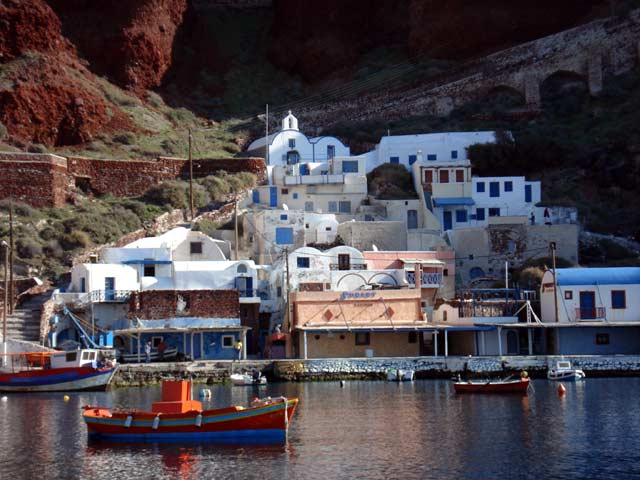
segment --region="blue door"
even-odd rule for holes
[[[418,228],[417,210],[408,210],[407,213],[407,228],[410,229],[414,229]]]
[[[115,278],[113,277],[105,277],[105,300],[110,301],[115,300]]]
[[[252,197],[253,203],[258,204],[260,203],[260,193],[258,189],[254,189],[252,193],[253,199]]]
[[[452,228],[452,212],[448,211],[444,211],[443,214],[443,224],[444,230],[451,230]]]
[[[278,187],[276,186],[271,186],[270,189],[270,207],[277,207],[278,205],[278,201],[277,197]]]
[[[193,347],[192,357],[193,359],[197,359],[202,358],[201,345],[201,341],[202,333],[192,333]]]
[[[531,203],[532,201],[532,189],[531,185],[525,185],[525,202],[527,203]]]
[[[580,319],[596,319],[595,298],[595,293],[591,291],[580,292]]]
[[[490,193],[490,197],[498,197],[500,196],[499,189],[499,182],[491,182],[489,183]]]
[[[300,164],[299,171],[300,175],[303,176],[309,175],[309,168],[307,164]]]

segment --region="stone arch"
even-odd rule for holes
[[[558,70],[547,76],[540,84],[540,94],[542,101],[553,101],[564,98],[571,97],[587,97],[589,93],[588,77],[582,74],[568,70]]]
[[[524,106],[526,102],[524,92],[523,92],[512,86],[504,84],[500,84],[493,87],[488,90],[485,96],[485,99],[495,104],[509,108]]]
[[[355,276],[361,279],[363,283],[362,284],[361,286],[368,284],[367,280],[360,274],[359,273],[351,272],[341,277],[336,284],[336,289],[338,289],[343,280],[344,280],[349,277],[354,276]]]
[[[371,284],[373,283],[373,279],[379,276],[384,277],[384,276],[388,277],[393,281],[393,285],[398,286],[396,278],[389,274],[384,272],[378,272],[370,277],[369,281],[366,283]]]

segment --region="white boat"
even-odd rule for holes
[[[257,376],[249,374],[231,374],[230,378],[233,384],[237,386],[260,385],[267,385],[267,380],[265,376],[259,375]]]
[[[555,366],[548,368],[547,378],[550,380],[563,381],[575,381],[584,379],[586,375],[583,370],[572,368],[570,361],[566,360],[557,360]]]
[[[413,370],[395,369],[388,369],[387,372],[387,381],[414,381],[415,372]]]

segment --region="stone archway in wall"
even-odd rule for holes
[[[381,272],[379,272],[370,277],[369,281],[366,283],[370,285],[374,284],[373,279],[377,277],[386,277],[390,278],[393,282],[393,285],[396,286],[398,285],[397,280],[391,275],[387,273]]]
[[[587,76],[571,71],[561,70],[553,73],[546,77],[540,84],[540,97],[543,104],[560,106],[564,104],[578,104],[587,100],[590,97],[588,80]]]
[[[360,274],[356,273],[348,273],[339,279],[336,285],[336,289],[340,287],[341,283],[347,278],[352,277],[357,277],[362,280],[362,285],[361,285],[356,288],[359,288],[363,286],[368,284],[367,280]]]

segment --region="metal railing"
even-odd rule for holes
[[[259,298],[262,300],[269,300],[269,291],[262,289],[238,289],[239,294],[240,298]]]
[[[352,270],[367,270],[367,264],[365,263],[354,263],[344,264],[342,265],[337,263],[335,264],[330,264],[330,270],[334,271],[339,270],[345,271]]]
[[[595,307],[591,308],[575,308],[575,317],[576,321],[593,320],[601,320],[606,318],[606,309],[603,307]]]
[[[125,302],[129,300],[131,294],[131,290],[94,290],[90,292],[89,299],[92,302]]]

